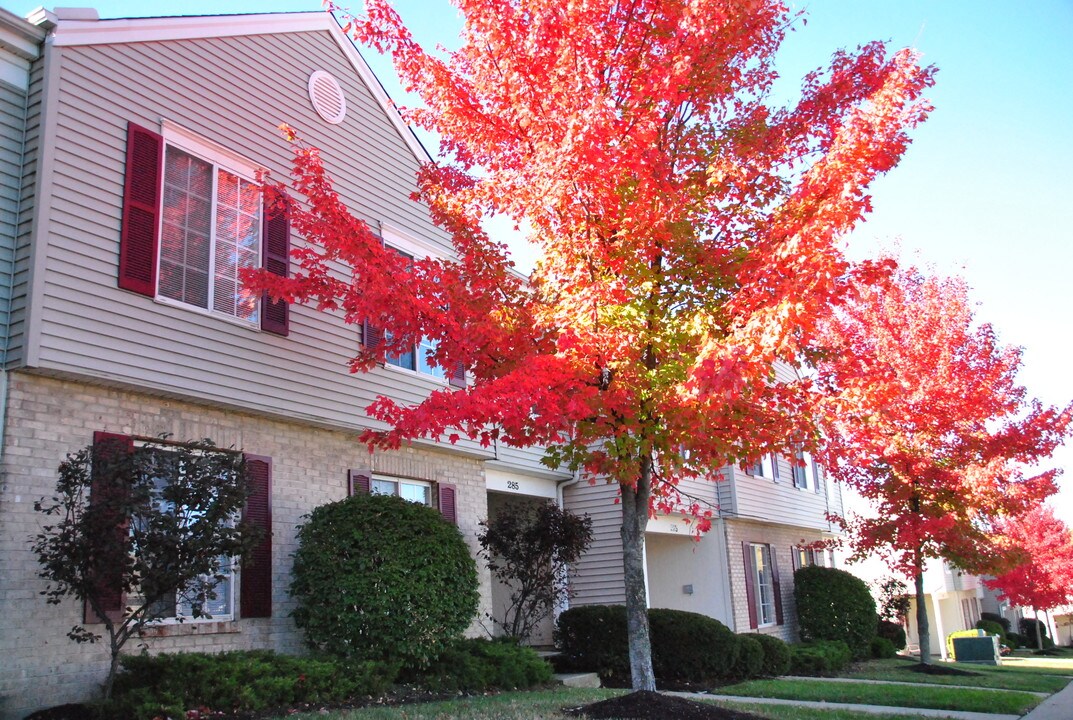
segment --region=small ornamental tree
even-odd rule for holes
[[[432,508],[394,496],[361,494],[315,508],[298,531],[298,548],[295,552],[291,592],[297,603],[293,615],[312,649],[350,660],[386,662],[413,668],[422,667],[462,634],[474,617],[479,599],[476,564],[459,530]]]
[[[994,578],[984,580],[985,585],[999,592],[1001,598],[1014,605],[1032,608],[1035,615],[1061,605],[1073,603],[1073,533],[1063,521],[1056,517],[1051,507],[1044,505],[1032,509],[1020,516],[1008,518],[1002,521],[997,529],[1003,544],[1023,560],[1016,566]],[[1040,631],[1041,623],[1036,622],[1034,634],[1037,648],[1043,650],[1043,637]]]
[[[371,329],[351,368],[363,372],[425,339],[435,345],[428,361],[470,384],[464,389],[446,388],[411,406],[380,397],[368,411],[390,429],[365,433],[365,442],[390,449],[418,437],[547,446],[546,461],[619,485],[623,566],[633,688],[654,690],[643,561],[644,529],[652,512],[693,513],[700,531],[711,525],[706,513],[675,490],[681,478],[717,478],[719,469],[806,441],[797,386],[772,382],[775,361],[797,362],[821,308],[841,295],[851,276],[865,282],[884,270],[871,264],[851,268],[839,241],[870,208],[869,184],[896,164],[909,142],[907,133],[930,109],[920,96],[933,79],[909,50],[889,55],[881,42],[835,53],[828,69],[806,75],[799,99],[784,108],[773,103],[774,55],[794,18],[779,0],[749,2],[654,0],[564,3],[559,0],[457,0],[465,25],[460,49],[441,58],[424,52],[386,0],[368,0],[364,17],[345,19],[356,40],[391,54],[405,87],[419,94],[427,107],[406,112],[408,120],[440,136],[442,161],[420,169],[417,196],[454,240],[456,259],[402,258],[341,204],[315,149],[297,145],[294,189],[309,202],[292,208],[292,225],[309,244],[293,253],[298,270],[289,278],[261,274],[260,286],[277,298],[308,303]],[[527,282],[516,273],[503,245],[485,235],[480,219],[498,213],[531,233],[543,256]]]
[[[94,643],[106,636],[112,658],[102,694],[109,699],[123,646],[150,622],[166,617],[211,617],[207,609],[225,575],[230,558],[245,556],[262,539],[261,529],[236,521],[249,493],[243,454],[218,448],[209,440],[180,444],[160,441],[133,448],[129,441],[102,441],[71,454],[59,467],[59,477],[53,497],[36,502],[34,508],[50,518],[31,544],[41,566],[39,575],[49,582],[43,594],[52,605],[69,596],[85,604],[86,622],[74,625],[67,637],[78,643]],[[94,631],[94,622],[103,626],[104,634]]]
[[[856,288],[849,301],[826,321],[820,336],[827,349],[818,357],[818,384],[825,392],[817,411],[825,443],[818,456],[835,479],[856,489],[873,506],[874,514],[843,519],[857,557],[880,554],[894,570],[914,579],[922,664],[930,661],[928,622],[923,586],[924,565],[928,558],[943,558],[961,569],[978,574],[993,573],[1006,555],[993,541],[991,528],[1000,517],[1024,512],[1055,491],[1054,469],[1031,476],[1022,469],[1046,458],[1066,438],[1071,409],[1045,408],[1038,401],[1026,402],[1026,390],[1015,382],[1022,351],[1000,345],[990,325],[977,325],[964,281],[926,276],[908,267],[884,285]]]
[[[494,576],[509,587],[509,601],[501,627],[507,636],[520,640],[527,639],[537,624],[549,616],[555,608],[563,605],[569,596],[568,575],[569,565],[576,562],[587,549],[592,539],[592,520],[587,516],[579,517],[550,501],[536,505],[517,503],[506,504],[492,519],[482,522],[478,540],[484,550],[487,566]]]

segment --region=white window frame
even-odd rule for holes
[[[152,619],[149,625],[169,625],[220,622],[226,622],[235,620],[236,571],[238,557],[227,558],[227,578],[224,582],[228,584],[228,605],[227,612],[222,614],[215,614],[210,617],[203,616],[195,618],[191,615],[182,615],[178,614],[180,602],[177,592],[175,600],[176,615]],[[168,452],[167,446],[135,439],[134,444],[135,449],[149,445],[157,451]]]
[[[218,199],[218,172],[222,170],[232,173],[241,179],[259,185],[257,177],[263,171],[262,167],[216,143],[168,120],[162,120],[161,127],[163,142],[160,170],[162,178],[166,173],[167,148],[171,146],[212,165],[212,204],[209,224],[210,234],[207,307],[203,307],[165,296],[160,293],[160,266],[163,253],[162,249],[164,224],[164,197],[162,192],[159,201],[159,213],[157,231],[158,244],[156,274],[157,281],[153,296],[156,302],[224,320],[259,332],[263,308],[259,297],[257,301],[257,309],[251,318],[244,318],[213,309],[215,266],[216,226]],[[257,269],[263,266],[264,244],[263,230],[264,201],[262,193],[258,227]]]
[[[753,581],[755,593],[757,624],[758,628],[775,626],[777,622],[777,613],[774,577],[772,570],[771,557],[773,550],[769,544],[757,543],[750,543],[750,547],[753,554]],[[765,588],[767,597],[765,603]]]
[[[370,494],[401,496],[402,487],[405,485],[412,487],[419,487],[426,490],[427,503],[420,503],[430,507],[434,507],[434,499],[432,495],[433,485],[431,482],[409,478],[386,475],[374,474],[370,479],[370,486],[369,490]],[[394,484],[394,492],[383,492],[382,488],[378,487],[377,483],[386,484]],[[411,502],[418,502],[409,498],[404,498]]]

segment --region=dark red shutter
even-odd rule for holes
[[[289,277],[290,235],[290,221],[289,198],[276,188],[266,187],[263,206],[263,268],[269,273],[282,277]],[[266,292],[262,298],[261,317],[261,330],[279,335],[287,336],[289,332],[289,304],[283,300],[273,301]]]
[[[240,578],[240,613],[243,618],[272,618],[272,523],[271,500],[271,458],[245,454],[247,477],[251,490],[243,514],[243,521],[262,529],[264,534],[260,542],[242,563]]]
[[[118,287],[154,298],[156,291],[157,260],[161,202],[160,198],[164,149],[161,135],[130,122],[128,126],[122,225],[121,230]]]
[[[382,344],[383,340],[383,329],[370,323],[367,319],[362,324],[362,344],[369,350],[374,350]]]
[[[121,455],[133,452],[133,439],[126,435],[96,431],[93,436],[93,465],[91,473],[90,505],[104,497],[127,492],[126,479],[104,472],[105,467]],[[114,622],[122,621],[125,601],[121,568],[113,566],[91,568],[91,574],[96,578],[98,602],[102,611]],[[116,546],[100,554],[99,560],[125,551],[129,544],[129,529],[126,518],[117,513],[114,522],[116,530]],[[84,624],[98,624],[103,622],[87,600],[84,604]]]
[[[776,624],[782,625],[784,621],[783,610],[783,606],[775,547],[768,545],[771,565],[772,581],[776,618]]]
[[[371,477],[372,473],[370,469],[365,468],[363,469],[352,469],[348,470],[348,496],[360,494],[369,494],[371,491]]]
[[[747,599],[749,619],[749,627],[755,630],[758,626],[758,612],[756,590],[754,577],[756,572],[755,561],[750,544],[747,541],[742,543],[744,560],[745,574],[745,584]]]
[[[438,483],[438,497],[439,511],[444,518],[453,524],[457,525],[456,488],[456,484]]]
[[[449,377],[449,382],[450,386],[460,388],[465,388],[467,384],[466,381],[466,372],[463,364],[459,363]]]

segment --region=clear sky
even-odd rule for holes
[[[863,258],[898,239],[905,257],[933,266],[941,273],[963,275],[973,288],[980,319],[993,324],[1004,342],[1024,347],[1023,382],[1032,394],[1051,404],[1068,404],[1073,398],[1073,182],[1069,175],[1073,161],[1073,0],[1034,0],[1024,3],[994,0],[817,0],[794,5],[807,11],[808,22],[789,35],[778,59],[786,93],[793,93],[802,74],[825,63],[832,50],[878,39],[897,47],[912,46],[924,52],[924,61],[939,67],[936,87],[928,94],[936,108],[931,118],[914,134],[915,140],[900,166],[874,186],[874,212],[849,240],[851,254]],[[181,3],[116,0],[85,1],[107,17],[319,10],[319,3],[300,0],[245,0],[238,2],[191,0]],[[420,43],[456,46],[461,20],[446,0],[397,0],[397,6]],[[1073,446],[1057,452],[1053,465],[1068,469],[1060,494],[1051,501],[1060,516],[1073,526]],[[405,105],[389,66],[369,51],[363,51],[392,96]],[[4,8],[26,15],[37,3],[3,0]]]

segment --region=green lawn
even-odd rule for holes
[[[540,720],[568,720],[559,710],[578,706],[604,699],[625,691],[569,689],[568,688],[527,692],[512,692],[496,695],[460,698],[448,701],[392,707],[374,707],[357,710],[332,712],[326,715],[309,713],[286,716],[287,720]],[[868,714],[829,709],[811,709],[788,706],[768,706],[733,703],[723,703],[736,709],[755,713],[769,720],[924,720],[917,716]]]
[[[841,673],[839,677],[921,683],[937,685],[958,685],[1038,692],[1054,693],[1064,688],[1070,678],[1056,677],[1048,673],[1073,673],[1073,663],[1069,670],[1054,670],[1027,664],[1016,658],[1011,660],[1005,659],[1002,666],[996,667],[979,665],[951,664],[951,666],[980,674],[975,676],[930,675],[906,671],[905,668],[916,664],[905,659],[873,660],[858,664],[851,670]]]
[[[760,680],[719,688],[719,694],[841,703],[858,703],[879,705],[998,713],[1023,714],[1040,702],[1041,698],[1023,692],[980,689],[976,690],[943,687],[938,685],[919,687],[885,684],[827,682],[820,680]]]

